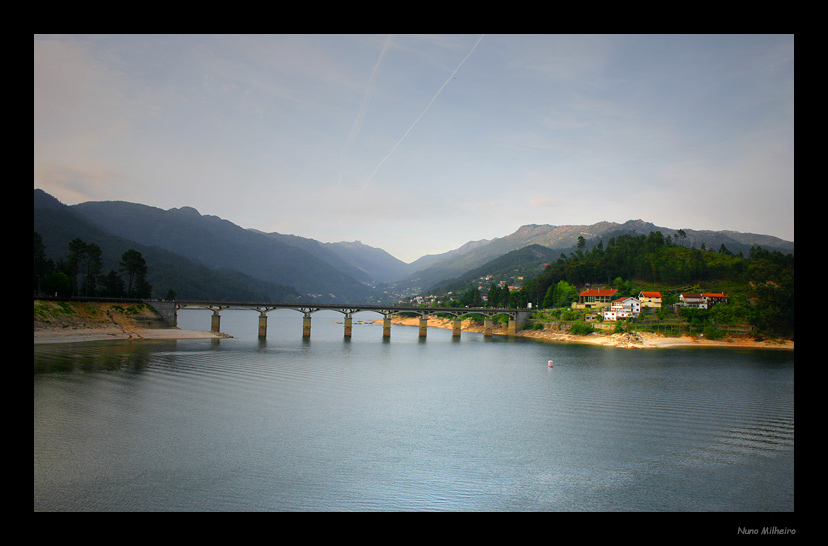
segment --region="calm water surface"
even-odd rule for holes
[[[382,339],[382,325],[354,324],[352,340],[344,340],[340,313],[322,311],[314,314],[311,340],[301,339],[301,313],[284,309],[270,313],[267,341],[257,340],[257,312],[222,312],[222,329],[234,339],[88,343],[35,346],[34,393],[34,509],[46,511],[794,511],[794,357],[792,352],[702,349],[630,350],[559,344],[468,333],[454,341],[449,330],[430,329],[424,342],[415,327],[393,326],[390,341]],[[209,330],[210,312],[180,311],[180,328]],[[359,313],[354,319],[373,320],[378,314]]]

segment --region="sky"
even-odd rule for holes
[[[34,185],[68,205],[89,201],[127,201],[167,209],[189,206],[247,228],[304,236],[324,242],[356,241],[381,249],[406,262],[455,249],[470,241],[507,236],[526,224],[579,225],[640,219],[673,229],[734,230],[794,239],[794,39],[792,35],[34,35]]]

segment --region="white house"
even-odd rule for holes
[[[680,303],[687,307],[706,309],[708,308],[708,303],[706,298],[704,298],[702,294],[698,293],[680,293]]]
[[[615,321],[624,318],[635,318],[641,313],[641,303],[637,298],[631,297],[624,297],[612,301],[609,310],[602,313],[605,321]]]

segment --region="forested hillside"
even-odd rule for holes
[[[588,287],[609,286],[619,289],[618,296],[636,296],[640,291],[653,290],[662,292],[665,305],[676,303],[681,292],[696,291],[725,292],[730,302],[716,311],[721,321],[749,323],[758,332],[779,336],[792,336],[794,331],[794,255],[752,247],[747,255],[731,253],[724,245],[717,249],[684,247],[679,239],[666,238],[659,232],[652,232],[647,235],[626,235],[610,238],[606,245],[600,243],[586,251],[583,244],[567,256],[562,254],[539,275],[525,282],[521,289],[512,291],[506,299],[500,294],[495,303],[500,306],[523,307],[530,303],[536,308],[568,306],[582,289]],[[468,291],[459,298],[460,303],[473,299],[475,295]]]

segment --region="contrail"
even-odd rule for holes
[[[385,40],[379,56],[371,72],[364,97],[356,118],[346,141],[344,148],[349,147],[361,127],[372,91],[374,80],[391,40],[391,34]]]
[[[356,117],[340,154],[340,159],[344,156],[361,128],[372,92],[374,79],[378,71],[391,40],[391,35],[388,35],[386,38],[379,56],[371,72],[364,96]],[[340,182],[342,175],[340,171]]]
[[[393,153],[423,116],[425,115],[442,91],[466,61],[473,53],[478,45],[485,35],[480,36],[466,56],[461,61],[455,69],[449,76],[425,108],[409,127],[402,136],[375,168],[358,193],[361,194],[373,178],[376,173],[383,164]]]

